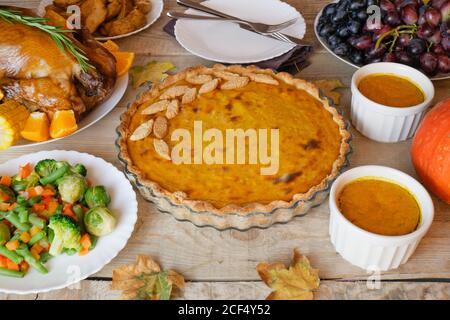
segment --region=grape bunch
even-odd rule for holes
[[[404,64],[420,69],[425,73],[431,76],[441,73],[450,73],[450,0],[342,0],[336,3],[331,3],[325,7],[318,23],[317,32],[324,39],[335,54],[347,58],[358,66],[377,62],[396,62]],[[368,6],[378,6],[381,16],[378,20],[368,14]]]

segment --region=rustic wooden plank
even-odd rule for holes
[[[450,299],[450,283],[424,282],[417,283],[403,282],[381,282],[379,287],[368,286],[367,282],[363,281],[353,282],[323,281],[315,296],[316,300],[343,300],[352,299],[377,300],[381,299],[406,300],[422,300],[427,299],[434,300],[439,299],[446,300]],[[188,282],[184,290],[176,293],[176,299],[182,300],[263,300],[270,293],[270,289],[263,282]],[[79,287],[40,294],[24,295],[25,296],[0,294],[0,300],[16,299],[33,300],[76,300],[80,299],[103,300],[115,300],[120,299],[120,292],[111,290],[109,281],[100,281],[86,280],[81,283]]]

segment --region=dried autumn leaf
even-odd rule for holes
[[[314,298],[313,291],[319,287],[320,281],[318,274],[318,270],[311,268],[309,261],[306,257],[302,255],[295,249],[292,263],[288,270],[283,263],[276,263],[272,264],[264,263],[259,263],[256,268],[261,278],[274,291],[265,299],[270,300],[311,300]]]
[[[135,89],[147,82],[154,83],[158,83],[168,77],[167,72],[172,70],[176,67],[170,62],[162,62],[152,61],[143,66],[139,66],[133,67],[130,71],[133,80],[132,82]]]
[[[333,91],[339,88],[343,88],[344,86],[342,82],[340,80],[336,79],[331,79],[333,80],[317,80],[312,82],[322,91],[324,95],[331,99],[336,106],[340,103],[340,99],[341,95],[339,92]]]
[[[162,271],[159,265],[150,257],[138,255],[136,264],[126,265],[113,270],[112,287],[113,290],[123,290],[122,298],[126,300],[169,300],[172,294],[173,288],[183,289],[185,285],[184,277],[173,271]]]

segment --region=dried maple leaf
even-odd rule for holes
[[[167,72],[174,69],[176,67],[170,62],[162,62],[152,61],[143,66],[136,66],[129,70],[133,79],[132,83],[134,88],[137,88],[145,83],[149,82],[153,83],[157,83],[163,80],[168,76]]]
[[[339,80],[338,79],[335,79],[331,80],[317,80],[312,82],[322,91],[324,95],[331,99],[336,106],[340,103],[340,99],[341,95],[339,92],[333,91],[339,88],[343,88],[344,87],[343,83]]]
[[[320,281],[318,274],[319,270],[311,268],[309,261],[306,257],[302,255],[295,249],[292,264],[288,270],[283,263],[276,263],[272,264],[264,263],[259,263],[256,268],[261,278],[274,291],[265,299],[270,300],[311,300],[314,298],[313,291],[319,287]]]
[[[128,300],[169,300],[171,296],[173,287],[183,289],[185,284],[183,276],[173,271],[162,271],[159,265],[150,257],[138,255],[136,264],[126,265],[113,270],[112,285],[112,290],[123,290],[122,298]]]

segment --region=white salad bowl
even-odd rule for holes
[[[352,99],[351,106],[351,120],[356,129],[365,136],[373,140],[381,142],[397,142],[409,139],[413,136],[426,110],[430,105],[434,97],[435,92],[433,84],[427,76],[416,69],[402,64],[384,62],[366,65],[354,73],[351,84]],[[369,99],[362,94],[358,88],[359,82],[366,76],[379,73],[395,75],[408,78],[421,88],[425,96],[424,101],[420,104],[412,107],[400,108],[385,106]]]
[[[384,271],[397,268],[407,262],[430,227],[434,217],[434,207],[430,195],[422,185],[410,176],[398,170],[381,166],[361,166],[347,171],[340,176],[334,183],[331,189],[329,198],[330,216],[329,234],[336,251],[346,260],[352,264],[366,270],[375,271]],[[344,186],[353,181],[363,177],[381,178],[401,185],[412,193],[416,199],[421,209],[421,219],[418,227],[414,232],[400,236],[385,236],[372,233],[360,228],[349,221],[340,211],[337,203],[337,199]]]
[[[0,275],[0,292],[19,294],[35,294],[63,288],[73,285],[78,282],[99,271],[115,257],[125,246],[133,231],[137,218],[137,204],[136,195],[130,183],[123,174],[111,164],[102,159],[89,154],[72,151],[56,150],[52,151],[43,151],[22,156],[8,161],[0,165],[0,175],[11,175],[17,173],[19,166],[27,163],[36,164],[39,160],[46,159],[65,160],[72,164],[81,163],[88,169],[87,179],[94,185],[104,185],[111,197],[111,202],[108,207],[114,214],[117,220],[116,226],[112,233],[98,238],[98,241],[94,249],[84,256],[75,255],[69,256],[65,254],[50,259],[45,265],[49,270],[48,274],[42,274],[31,268],[24,278],[11,278]]]

